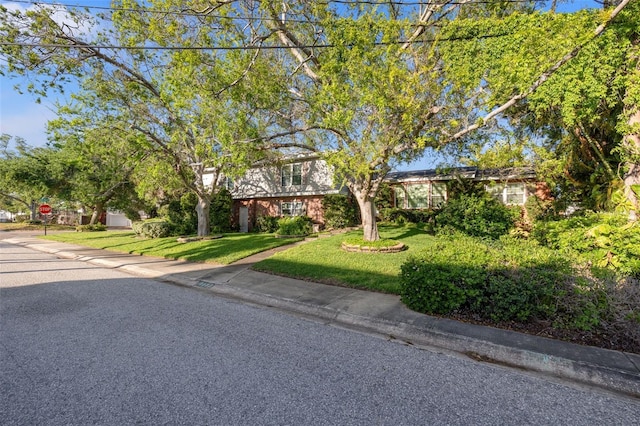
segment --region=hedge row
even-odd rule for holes
[[[608,286],[590,276],[586,270],[574,267],[575,260],[566,254],[540,246],[531,242],[505,238],[492,242],[482,241],[459,233],[448,237],[441,237],[431,250],[410,258],[401,268],[401,294],[403,302],[410,308],[420,312],[432,314],[448,314],[459,310],[470,312],[483,318],[495,321],[513,321],[548,320],[559,326],[587,330],[598,327],[602,322],[615,316],[613,305],[615,285]]]

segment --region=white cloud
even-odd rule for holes
[[[27,6],[18,3],[8,2],[0,2],[4,7],[11,11],[15,11],[24,12],[32,10],[39,10],[43,8],[49,9],[51,11],[50,16],[54,21],[60,25],[68,28],[77,36],[87,36],[96,34],[96,30],[91,21],[83,20],[75,18],[73,16],[68,10],[66,6],[58,4],[50,4],[40,3]]]

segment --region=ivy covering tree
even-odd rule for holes
[[[530,80],[543,71],[548,64],[540,63],[538,58],[552,58],[563,54],[572,55],[572,59],[545,78],[544,82],[515,108],[506,112],[513,126],[524,133],[525,138],[546,138],[548,149],[555,155],[543,167],[554,164],[556,182],[562,187],[563,197],[582,202],[587,208],[604,209],[622,205],[634,215],[638,208],[636,192],[640,191],[638,171],[640,147],[638,143],[638,118],[640,103],[636,93],[639,79],[639,55],[638,44],[640,4],[630,1],[598,37],[582,29],[596,27],[612,10],[587,10],[569,14],[544,13],[514,14],[496,19],[458,21],[449,27],[450,33],[465,36],[479,33],[496,36],[483,39],[473,38],[449,45],[446,64],[458,75],[468,77],[460,84],[485,88],[490,103],[499,104],[511,97],[514,90],[523,91]],[[519,34],[516,39],[498,36],[505,33]]]
[[[506,110],[533,93],[564,64],[574,58],[586,41],[599,36],[611,20],[626,5],[624,1],[614,13],[601,17],[580,15],[569,25],[551,13],[533,13],[526,3],[519,14],[499,2],[478,5],[452,1],[424,2],[411,11],[400,10],[401,4],[359,3],[351,8],[331,8],[331,4],[287,0],[282,7],[267,1],[264,7],[272,20],[272,27],[281,42],[290,47],[292,83],[298,101],[309,106],[308,120],[324,131],[324,137],[315,146],[354,195],[360,208],[365,240],[371,241],[379,239],[374,203],[381,183],[393,166],[420,157],[427,147],[441,149],[453,143],[466,144],[471,133],[491,123]],[[312,20],[314,25],[299,24],[301,19]],[[492,47],[499,48],[494,59]]]

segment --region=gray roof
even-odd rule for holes
[[[486,169],[482,170],[475,167],[456,167],[452,168],[419,170],[396,172],[392,172],[388,173],[385,180],[392,182],[421,181],[427,181],[450,180],[458,177],[468,179],[479,181],[498,180],[535,179],[536,175],[532,167]]]

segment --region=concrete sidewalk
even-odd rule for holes
[[[251,271],[250,267],[254,262],[271,255],[273,251],[262,253],[228,266],[194,263],[118,253],[43,240],[26,235],[16,237],[14,233],[6,242],[53,254],[61,258],[75,259],[141,276],[191,287],[219,295],[315,318],[327,323],[373,333],[409,344],[440,349],[466,355],[476,360],[519,368],[624,394],[640,399],[640,355],[585,346],[499,329],[432,317],[412,311],[405,307],[396,296],[303,281]]]

